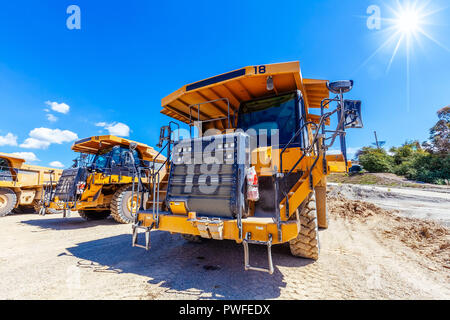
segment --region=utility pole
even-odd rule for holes
[[[375,130],[374,132],[375,138],[377,148],[380,149],[379,143],[377,138],[377,134]]]

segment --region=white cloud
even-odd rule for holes
[[[0,146],[16,146],[17,144],[17,136],[16,136],[11,133],[8,133],[4,136],[0,136]]]
[[[77,134],[71,131],[67,130],[53,129],[46,128],[40,127],[42,128],[36,128],[30,131],[29,136],[20,147],[25,148],[46,149],[51,143],[61,144],[65,142],[70,142],[78,139]]]
[[[70,106],[65,103],[60,103],[56,102],[46,101],[45,103],[51,107],[51,109],[57,112],[61,113],[66,114],[69,112],[70,108]]]
[[[20,147],[28,149],[47,149],[51,142],[39,140],[34,138],[27,138],[20,146]]]
[[[52,161],[50,164],[51,167],[62,168],[66,167],[65,166],[65,165],[58,161]]]
[[[59,119],[57,117],[52,114],[47,114],[46,117],[47,115],[47,120],[51,122],[55,122]]]
[[[33,152],[14,152],[12,154],[31,162],[34,161],[40,161]]]
[[[96,126],[102,127],[109,131],[110,136],[111,135],[122,136],[128,137],[130,132],[130,127],[127,125],[123,123],[118,122],[110,123],[102,122],[98,122],[100,123],[96,123]]]

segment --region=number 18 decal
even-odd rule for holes
[[[266,66],[264,65],[260,65],[262,66],[254,66],[254,70],[255,74],[262,74],[266,73]]]

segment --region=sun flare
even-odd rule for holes
[[[381,34],[385,35],[385,39],[381,44],[358,68],[358,69],[367,64],[371,59],[382,51],[386,51],[392,48],[392,52],[386,66],[386,75],[390,70],[392,65],[396,57],[403,57],[406,65],[406,104],[408,112],[410,107],[410,68],[411,58],[417,46],[424,50],[423,41],[430,41],[450,53],[450,49],[436,39],[426,30],[427,26],[436,24],[433,15],[446,9],[449,7],[431,8],[430,1],[408,0],[396,0],[396,7],[392,7],[386,4],[387,11],[390,12],[390,16],[379,18],[384,26]]]
[[[404,34],[411,34],[417,32],[420,28],[421,23],[420,16],[419,12],[410,9],[410,10],[407,9],[402,12],[399,12],[397,18],[395,22],[395,25],[398,30]]]

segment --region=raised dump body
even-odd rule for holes
[[[252,269],[273,272],[273,267],[270,249],[272,245],[289,242],[292,255],[315,259],[319,256],[318,227],[327,227],[326,206],[326,176],[333,170],[348,170],[345,148],[345,129],[351,127],[361,127],[360,101],[343,100],[343,94],[351,90],[354,81],[340,81],[331,83],[326,80],[306,79],[302,77],[298,61],[266,65],[250,66],[186,85],[162,99],[163,113],[189,125],[191,138],[175,142],[169,134],[165,145],[168,146],[166,192],[160,199],[165,205],[139,210],[133,229],[133,245],[140,246],[137,242],[138,230],[143,229],[146,233],[145,248],[149,248],[150,230],[155,229],[178,233],[188,240],[198,241],[203,238],[234,240],[244,245],[244,265],[246,270]],[[249,243],[267,245],[269,268],[251,267],[248,253]],[[339,137],[342,152],[340,156],[327,157],[326,152]],[[331,130],[327,128],[333,115],[337,116],[337,128]],[[329,99],[329,92],[335,93],[335,97]],[[196,130],[200,136],[193,137]],[[154,189],[160,187],[154,183]]]
[[[50,201],[43,206],[64,211],[64,217],[72,211],[77,211],[85,220],[103,219],[111,215],[118,223],[129,223],[133,221],[135,208],[138,200],[133,189],[133,181],[138,181],[143,187],[149,183],[148,177],[150,168],[155,167],[159,168],[158,161],[164,162],[165,157],[161,156],[157,161],[153,161],[158,154],[152,147],[145,144],[110,135],[94,136],[77,141],[72,145],[72,150],[80,153],[80,157],[74,161],[73,167],[65,170],[56,188],[50,196]]]
[[[50,188],[54,187],[62,174],[62,170],[52,168],[26,164],[24,159],[12,154],[0,153],[0,216],[4,216],[11,213],[13,209],[19,210],[26,207],[32,207],[39,211],[41,199],[43,201],[44,188]]]

